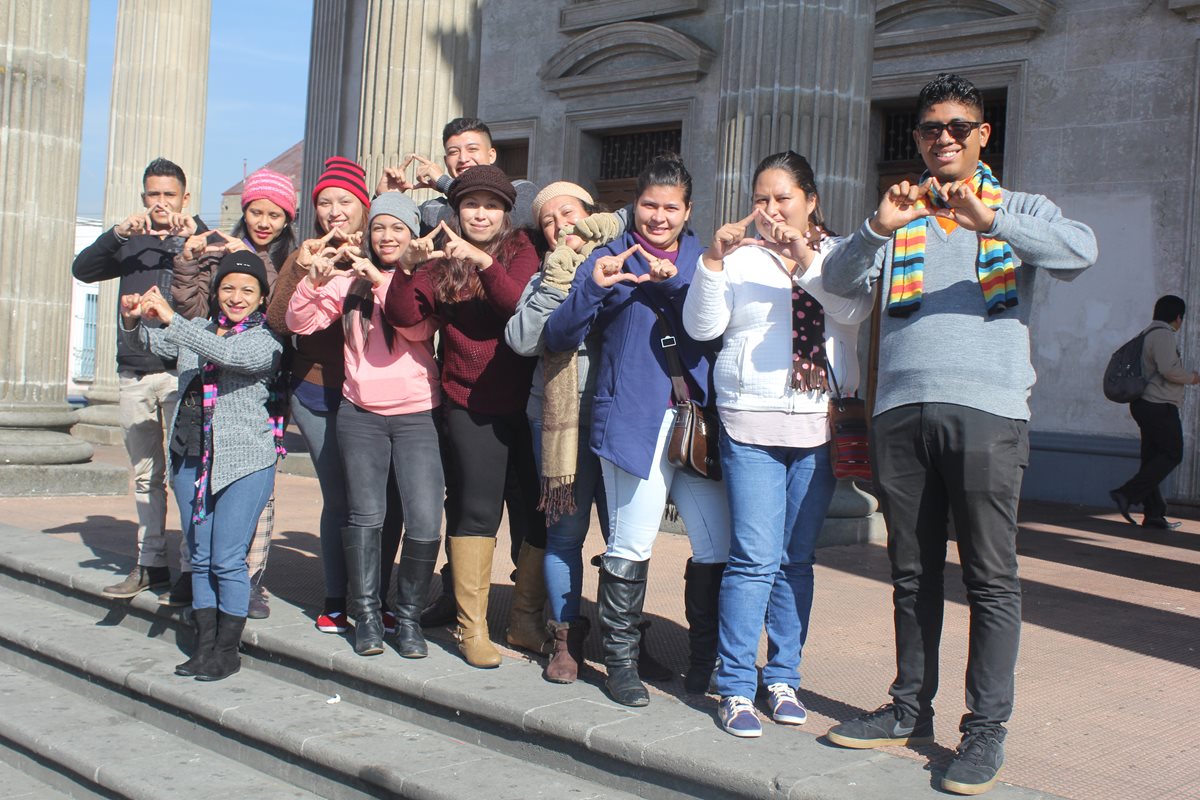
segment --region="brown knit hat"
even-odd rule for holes
[[[462,198],[470,193],[478,191],[489,192],[502,200],[507,211],[512,211],[516,197],[516,190],[508,176],[496,165],[477,165],[460,174],[450,187],[448,194],[448,201],[455,211],[458,211]]]
[[[312,200],[315,206],[320,192],[327,188],[334,187],[340,188],[352,194],[361,201],[364,207],[369,207],[370,199],[365,180],[365,172],[361,166],[354,162],[341,157],[334,156],[327,159],[325,163],[325,169],[318,180],[312,194]]]

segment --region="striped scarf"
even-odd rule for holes
[[[208,514],[209,485],[213,458],[213,416],[218,396],[218,386],[217,381],[218,365],[207,360],[201,369],[202,379],[202,449],[200,471],[195,485],[196,491],[192,521],[198,523],[204,521]],[[287,455],[283,444],[283,434],[286,423],[286,384],[282,373],[277,373],[272,379],[268,388],[267,410],[277,453],[281,457]],[[227,329],[226,336],[232,336],[265,323],[263,312],[255,311],[231,327],[224,313],[218,316],[217,327]]]
[[[928,223],[932,219],[951,233],[957,225],[952,221],[930,216],[916,219],[895,233],[891,286],[888,297],[888,314],[897,317],[908,317],[920,307],[923,288],[923,274]],[[1017,305],[1018,300],[1013,252],[1007,242],[980,235],[976,269],[988,315],[995,315]],[[1002,189],[987,164],[980,162],[971,183],[984,205],[993,209],[1002,205]],[[946,207],[944,202],[933,192],[928,203],[923,197],[916,205],[918,209],[929,206]],[[922,183],[930,176],[927,171],[921,178]]]

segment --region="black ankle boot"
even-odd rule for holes
[[[222,680],[240,670],[240,658],[238,650],[242,633],[246,622],[246,616],[235,616],[219,613],[217,617],[217,629],[215,643],[209,657],[202,662],[194,679],[207,682]]]
[[[176,666],[175,675],[190,677],[197,675],[206,659],[210,658],[216,640],[218,612],[216,608],[200,608],[193,611],[193,617],[196,629],[196,643],[192,656],[186,661]]]
[[[381,527],[356,527],[351,526],[342,529],[348,584],[347,612],[355,620],[354,639],[354,649],[357,655],[378,655],[384,652],[383,643],[384,629],[381,604],[379,599],[381,534]]]
[[[605,662],[608,669],[606,688],[613,700],[623,705],[635,707],[646,706],[649,701],[648,693],[638,676],[637,664],[640,636],[639,625],[645,598],[648,561],[637,562],[606,555],[602,561],[597,599]]]
[[[726,563],[708,564],[698,564],[689,559],[685,569],[685,614],[689,628],[689,667],[684,679],[685,689],[688,693],[701,694],[708,692],[717,656],[719,591]]]
[[[428,646],[421,630],[421,612],[427,598],[440,544],[439,540],[429,541],[415,541],[406,537],[403,541],[397,578],[396,610],[397,630],[395,641],[398,653],[404,658],[422,658],[428,655]]]

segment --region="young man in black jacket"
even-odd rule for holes
[[[177,399],[175,365],[146,352],[133,350],[118,338],[119,413],[126,447],[134,472],[138,527],[138,562],[125,580],[104,589],[105,595],[127,599],[146,589],[160,589],[170,585],[165,528],[167,493],[163,426],[169,426]],[[165,297],[171,297],[173,262],[187,237],[206,229],[201,219],[183,214],[189,200],[185,175],[179,166],[161,157],[148,164],[143,176],[143,212],[133,214],[103,234],[75,258],[71,271],[76,279],[88,283],[117,279],[120,283],[119,295],[144,294],[155,285]],[[190,581],[182,581],[176,590],[190,595]]]

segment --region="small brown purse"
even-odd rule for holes
[[[700,477],[712,480],[721,480],[719,449],[720,422],[716,408],[702,406],[690,398],[681,363],[675,350],[676,340],[669,330],[663,317],[655,310],[658,321],[661,345],[667,362],[676,412],[666,449],[667,462],[674,467],[687,470]]]
[[[829,402],[828,415],[831,435],[830,440],[830,457],[833,474],[840,479],[873,480],[869,454],[869,438],[867,405],[864,400],[854,397],[843,397],[833,371],[826,361],[826,369],[832,385],[834,395]]]

